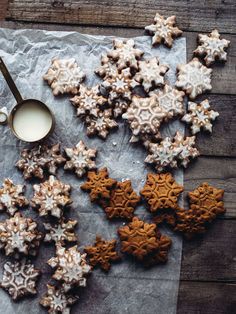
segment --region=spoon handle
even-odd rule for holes
[[[13,80],[8,70],[1,57],[0,58],[0,69],[9,87],[17,102],[17,103],[21,103],[23,101],[22,97]]]

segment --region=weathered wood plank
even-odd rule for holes
[[[183,247],[181,274],[181,280],[206,281],[233,281],[236,283],[236,231],[236,220],[216,220],[204,235],[190,241],[184,240]]]
[[[96,35],[102,35],[126,37],[131,37],[143,35],[142,30],[132,28],[128,29],[124,28],[96,27],[87,27],[68,25],[46,24],[25,23],[13,22],[0,22],[0,27],[19,28],[26,28],[41,29],[63,31],[78,31],[78,32]],[[228,61],[224,65],[220,64],[215,65],[213,68],[212,84],[213,88],[211,92],[218,94],[236,94],[236,85],[235,81],[236,73],[236,35],[225,35],[223,36],[231,41],[231,46],[228,52]],[[192,52],[196,47],[196,40],[197,34],[192,32],[187,32],[183,34],[187,40],[187,44],[188,60],[190,60],[192,56]]]
[[[213,283],[193,282],[181,282],[179,291],[178,306],[177,314],[231,314],[235,313],[236,303],[236,284]]]
[[[8,0],[0,0],[0,20],[4,20],[6,16],[6,13],[8,4]]]
[[[236,158],[228,158],[206,157],[199,157],[197,160],[193,161],[185,172],[184,177],[185,195],[189,191],[194,189],[201,183],[205,181],[217,187],[225,190],[224,199],[225,207],[227,211],[224,217],[229,218],[236,218]],[[187,201],[185,205],[187,207]]]
[[[190,1],[181,0],[177,1],[173,0],[162,0],[158,1],[152,0],[139,1],[133,0],[126,1],[122,0],[113,1],[107,0],[62,0],[58,1],[44,0],[39,1],[31,0],[9,0],[8,19],[19,21],[33,21],[55,23],[65,23],[74,24],[115,26],[136,27],[143,27],[152,22],[155,12],[158,11],[162,14],[167,15],[176,15],[178,18],[178,24],[182,29],[192,31],[208,31],[217,27],[223,32],[232,33],[236,32],[235,26],[236,20],[236,8],[234,0],[222,1],[217,0],[209,1],[199,0],[201,1],[189,0]]]

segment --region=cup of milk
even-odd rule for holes
[[[28,142],[35,142],[40,141],[44,139],[53,132],[55,125],[55,121],[54,116],[50,109],[47,106],[47,105],[40,101],[35,99],[29,99],[23,100],[16,86],[1,57],[0,58],[0,69],[3,75],[17,102],[16,106],[12,109],[9,115],[8,120],[8,124],[11,129],[17,138],[23,141]]]

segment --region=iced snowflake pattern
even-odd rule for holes
[[[25,296],[32,294],[33,295],[37,293],[36,288],[36,282],[40,274],[40,271],[34,268],[34,265],[24,260],[19,262],[18,261],[12,262],[6,262],[3,267],[4,267],[3,278],[1,282],[1,287],[7,290],[14,301]]]

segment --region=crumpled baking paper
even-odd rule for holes
[[[53,57],[74,57],[86,74],[85,84],[91,86],[101,80],[93,72],[100,63],[100,55],[112,47],[112,37],[83,35],[75,32],[58,32],[35,30],[18,30],[0,29],[0,53],[24,98],[36,98],[46,103],[54,112],[56,119],[55,133],[47,140],[51,143],[60,142],[63,147],[72,147],[82,139],[89,147],[98,149],[98,155],[96,161],[98,167],[106,166],[109,170],[110,176],[118,180],[131,179],[134,188],[137,192],[145,185],[146,173],[154,170],[145,164],[144,160],[147,153],[143,147],[129,143],[131,132],[125,123],[121,122],[118,130],[110,134],[105,141],[98,138],[87,138],[83,124],[76,116],[76,111],[70,103],[68,96],[54,97],[47,83],[42,80],[42,76],[47,70]],[[167,264],[153,267],[147,270],[136,264],[132,258],[124,257],[122,262],[113,266],[107,275],[96,268],[88,280],[88,286],[82,290],[79,301],[72,309],[71,313],[90,314],[137,314],[175,314],[176,310],[181,260],[182,241],[180,237],[163,228],[162,232],[170,236],[173,240],[173,244],[169,254],[169,260]],[[78,219],[77,233],[81,247],[93,243],[96,234],[100,234],[106,239],[117,238],[117,228],[123,223],[108,221],[102,209],[95,204],[91,204],[88,195],[80,190],[80,185],[85,179],[79,179],[74,175],[60,169],[57,176],[64,182],[71,184],[73,189],[72,194],[73,204],[71,209],[65,216]],[[43,244],[34,263],[43,272],[38,285],[38,295],[34,297],[28,297],[15,304],[4,290],[0,289],[0,302],[1,312],[5,314],[24,313],[38,314],[46,312],[38,303],[39,297],[46,292],[46,284],[50,278],[52,271],[46,262],[55,252],[53,245],[47,245]],[[134,38],[137,47],[145,51],[144,59],[151,56],[158,56],[162,64],[167,64],[171,67],[166,76],[169,83],[174,84],[176,66],[180,63],[186,63],[186,38],[180,38],[175,41],[172,50],[162,46],[155,48],[151,47],[151,37],[147,36]],[[14,165],[18,159],[21,148],[30,146],[16,139],[7,126],[0,126],[0,182],[6,177],[13,179],[15,183],[24,183],[23,177]],[[0,74],[0,107],[6,106],[9,110],[15,105],[15,101],[3,77]],[[165,126],[163,134],[172,137],[177,129],[184,131],[183,125],[177,120]],[[136,214],[142,218],[150,220],[151,216],[143,204],[136,210]],[[36,211],[29,209],[22,214],[35,218],[39,223],[41,229],[43,219],[39,219]],[[175,173],[175,178],[179,183],[183,183],[183,171],[178,169]],[[0,254],[0,276],[2,273],[3,265],[7,258]],[[27,183],[27,197],[32,197],[32,186]],[[1,213],[1,219],[6,219],[5,215]]]

